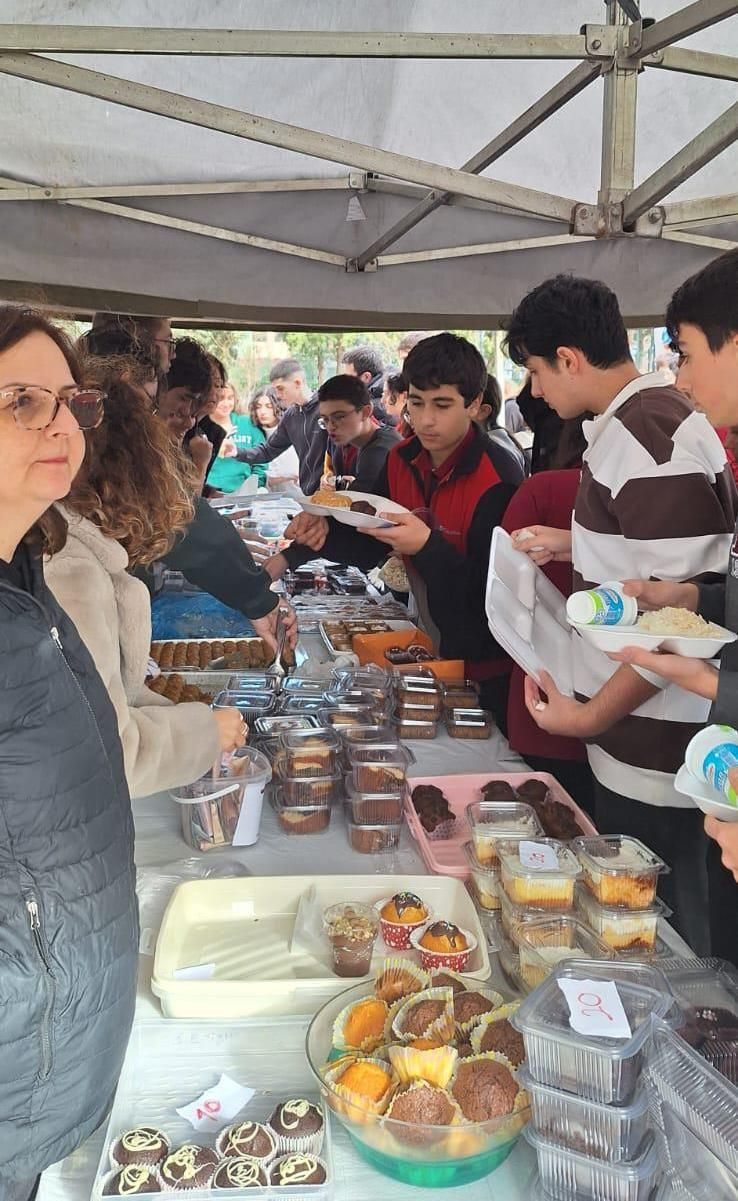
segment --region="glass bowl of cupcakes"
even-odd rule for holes
[[[357,1152],[378,1171],[408,1184],[431,1188],[460,1186],[490,1174],[508,1157],[530,1116],[529,1099],[517,1073],[524,1060],[524,1040],[509,1021],[519,1004],[509,1002],[487,985],[444,967],[432,972],[403,958],[390,958],[380,965],[373,985],[361,983],[331,999],[315,1015],[307,1032],[306,1049],[309,1065],[322,1090],[325,1103],[347,1131]]]

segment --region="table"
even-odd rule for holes
[[[237,860],[255,875],[356,873],[428,874],[407,826],[403,829],[400,847],[379,856],[365,856],[353,851],[348,843],[341,814],[335,814],[328,832],[309,838],[287,837],[278,829],[275,812],[266,804],[257,845],[209,855],[197,855],[183,842],[176,807],[164,793],[133,802],[142,936],[136,1018],[161,1017],[161,1011],[149,988],[156,936],[171,890],[183,880],[200,877],[220,862]],[[408,771],[411,776],[445,775],[472,772],[510,772],[525,770],[525,764],[496,729],[491,739],[481,742],[450,739],[444,730],[435,740],[409,742],[417,761]],[[333,1122],[336,1201],[375,1201],[379,1191],[384,1201],[406,1201],[409,1187],[381,1176],[358,1158],[341,1124]],[[442,1190],[449,1201],[487,1201],[521,1201],[529,1195],[536,1162],[532,1150],[522,1138],[507,1161],[491,1176],[462,1188]],[[72,1155],[44,1172],[37,1201],[89,1201],[104,1134],[101,1129]],[[301,639],[303,652],[314,662],[324,662],[327,655],[317,636]],[[674,954],[690,954],[689,948],[674,934]],[[418,1190],[418,1200],[441,1191]],[[502,991],[509,995],[509,987],[503,984]]]

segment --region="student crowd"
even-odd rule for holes
[[[738,425],[738,252],[731,251],[685,282],[670,300],[665,321],[680,361],[676,386],[636,369],[615,295],[601,282],[564,276],[549,279],[521,300],[508,325],[507,352],[529,375],[519,406],[536,432],[531,461],[498,423],[502,399],[476,347],[449,332],[412,338],[400,370],[386,373],[371,346],[346,352],[339,373],[310,396],[299,362],[284,359],[242,412],[222,364],[191,338],[173,339],[169,321],[100,313],[76,347],[40,312],[0,307],[0,670],[0,890],[2,909],[0,1178],[8,1201],[29,1201],[41,1169],[70,1152],[100,1124],[115,1088],[133,1016],[138,946],[130,798],[193,780],[247,735],[238,711],[172,704],[145,687],[151,628],[150,598],[165,564],[250,619],[258,633],[275,645],[279,605],[270,585],[286,571],[318,554],[369,570],[391,555],[402,557],[422,624],[445,657],[460,658],[511,744],[535,769],[552,771],[593,815],[600,831],[636,834],[672,866],[661,894],[695,952],[736,959],[738,942],[738,826],[703,818],[673,787],[687,742],[710,719],[738,726],[738,642],[725,650],[719,665],[630,648],[610,658],[582,644],[575,658],[575,697],[566,696],[548,674],[537,683],[515,668],[492,637],[484,610],[491,533],[496,525],[535,535],[521,544],[563,593],[619,579],[644,610],[679,605],[738,631],[738,496],[722,442],[714,430]],[[298,479],[304,494],[348,484],[405,506],[392,528],[362,531],[302,512],[288,527],[289,548],[257,567],[239,533],[206,502],[211,493],[238,491],[252,472],[261,480]],[[280,616],[295,639],[294,614]]]

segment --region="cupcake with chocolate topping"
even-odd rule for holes
[[[115,1170],[105,1181],[102,1192],[102,1196],[120,1196],[124,1197],[150,1193],[158,1193],[163,1191],[161,1181],[155,1170],[145,1165],[127,1165]]]
[[[264,1164],[274,1158],[277,1148],[275,1136],[261,1122],[245,1121],[229,1127],[220,1134],[216,1144],[219,1154],[226,1158],[243,1157],[256,1159]]]
[[[163,1184],[169,1189],[176,1191],[206,1187],[210,1185],[214,1170],[218,1163],[219,1158],[215,1151],[208,1147],[188,1143],[179,1147],[168,1155],[161,1164],[159,1170]]]
[[[320,1108],[307,1100],[300,1098],[287,1100],[276,1107],[268,1120],[268,1127],[276,1137],[279,1151],[318,1155],[322,1146],[324,1131],[324,1118]]]
[[[167,1136],[154,1127],[142,1126],[125,1132],[113,1143],[110,1153],[111,1160],[114,1167],[123,1167],[127,1165],[157,1166],[170,1151],[171,1145]]]
[[[313,1155],[298,1153],[294,1153],[278,1159],[271,1169],[270,1180],[273,1187],[287,1187],[299,1185],[317,1185],[325,1183],[327,1176],[325,1164]]]
[[[268,1170],[262,1162],[256,1159],[248,1157],[227,1158],[218,1165],[212,1180],[212,1189],[229,1189],[266,1188],[269,1184]]]
[[[418,896],[409,892],[401,892],[386,900],[378,903],[382,936],[386,945],[397,950],[408,950],[412,933],[422,927],[430,918],[430,910]]]

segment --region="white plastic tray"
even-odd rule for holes
[[[570,622],[571,627],[586,641],[605,653],[617,652],[628,646],[640,647],[649,651],[661,650],[666,652],[695,658],[713,660],[725,645],[734,641],[738,635],[722,627],[718,627],[721,632],[719,636],[712,638],[654,634],[641,631],[634,625],[607,626],[603,625],[586,625]]]
[[[319,1104],[304,1051],[306,1023],[298,1019],[228,1022],[164,1023],[157,1019],[135,1022],[106,1134],[91,1201],[99,1200],[104,1177],[110,1170],[109,1147],[125,1131],[144,1124],[159,1128],[170,1137],[173,1147],[189,1141],[212,1147],[217,1133],[232,1122],[213,1123],[212,1131],[197,1133],[176,1111],[215,1084],[223,1072],[238,1083],[258,1090],[256,1094],[235,1120],[265,1121],[279,1101],[302,1097]],[[325,1185],[284,1188],[214,1190],[198,1189],[179,1194],[191,1201],[229,1197],[239,1201],[267,1199],[299,1201],[328,1201],[333,1196],[334,1182],[330,1122],[326,1112],[325,1138],[320,1157],[326,1164],[328,1179]],[[153,1201],[162,1194],[138,1194]]]
[[[712,816],[729,823],[738,822],[738,808],[720,800],[719,794],[706,783],[699,780],[688,771],[685,765],[682,765],[676,775],[674,786],[676,791],[692,799],[696,805],[706,814]]]
[[[486,588],[486,612],[490,630],[499,643],[525,672],[540,681],[541,671],[545,669],[551,674],[562,692],[573,696],[572,636],[566,617],[566,603],[564,597],[529,556],[515,549],[510,536],[499,527],[493,531]]]
[[[160,999],[165,1017],[230,1019],[266,1015],[311,1014],[327,999],[347,986],[347,981],[333,974],[327,940],[317,953],[289,951],[300,898],[314,885],[320,907],[351,901],[374,903],[406,889],[419,895],[431,909],[435,918],[448,920],[471,932],[478,941],[464,974],[486,980],[491,970],[484,936],[475,907],[462,882],[449,877],[374,875],[360,876],[340,875],[213,879],[188,882],[177,886],[167,908],[157,942],[151,989]],[[209,979],[183,979],[174,974],[183,968],[194,968],[208,965]],[[399,953],[385,948],[380,935],[375,946],[374,964]],[[417,962],[413,951],[400,953]]]

